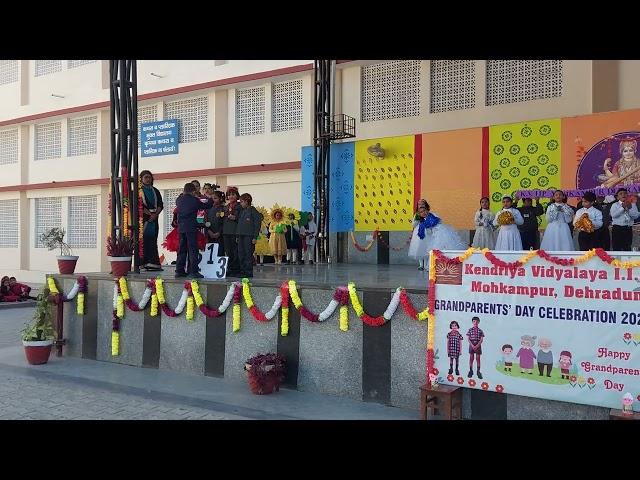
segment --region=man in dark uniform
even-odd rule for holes
[[[180,236],[180,242],[177,257],[175,276],[176,278],[188,276],[185,268],[188,253],[189,259],[189,273],[192,278],[204,278],[198,271],[198,254],[197,235],[196,233],[198,228],[197,217],[198,210],[210,208],[214,205],[212,199],[201,199],[197,197],[196,188],[192,183],[187,183],[184,187],[183,194],[176,199],[177,213],[178,232]]]

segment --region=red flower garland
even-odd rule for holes
[[[199,310],[207,317],[212,318],[219,317],[222,313],[216,308],[210,308],[205,305],[204,303],[199,306]]]
[[[353,245],[358,251],[363,252],[368,252],[378,238],[379,229],[377,227],[373,232],[373,238],[368,248],[367,247],[363,247],[356,241],[354,237],[352,237],[352,243]]]
[[[257,308],[254,304],[249,310],[253,317],[258,321],[263,322],[267,322],[267,319],[264,313]]]
[[[289,289],[288,282],[284,280],[280,287],[282,303],[281,302],[281,307],[282,309],[289,308]]]
[[[418,313],[413,306],[405,290],[402,290],[400,297],[400,302],[404,311],[406,315],[415,320],[417,319]]]
[[[360,317],[363,322],[368,325],[373,327],[377,327],[382,326],[385,322],[385,318],[381,315],[374,317],[371,316],[366,313],[362,313],[364,314]]]

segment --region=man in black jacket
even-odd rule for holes
[[[528,250],[532,249],[536,250],[539,248],[540,238],[537,217],[543,215],[544,211],[537,198],[535,200],[536,203],[534,207],[530,198],[523,199],[523,207],[516,207],[519,199],[516,195],[514,205],[520,212],[524,220],[524,223],[518,227],[521,237],[523,250]]]
[[[214,202],[210,199],[201,199],[197,197],[196,188],[192,183],[187,183],[184,187],[183,194],[176,199],[178,231],[180,235],[180,241],[177,258],[175,276],[177,278],[182,277],[186,277],[185,267],[188,253],[189,259],[189,271],[191,278],[205,278],[198,271],[198,260],[197,229],[199,228],[197,222],[197,214],[198,210],[211,208]]]

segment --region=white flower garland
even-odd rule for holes
[[[395,292],[388,306],[383,315],[385,320],[389,321],[395,313],[399,305],[400,301],[400,297],[402,290],[399,286]]]
[[[268,320],[272,320],[277,314],[279,309],[280,309],[282,302],[282,298],[280,294],[279,293],[276,297],[273,305],[269,311],[265,313],[265,318]]]
[[[320,322],[324,322],[325,321],[332,316],[339,304],[338,300],[332,299],[326,308],[319,314],[318,318]]]

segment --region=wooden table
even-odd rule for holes
[[[420,386],[421,412],[421,418],[424,420],[462,420],[462,389],[458,387],[446,385],[440,385],[435,389],[431,388],[426,385]]]

